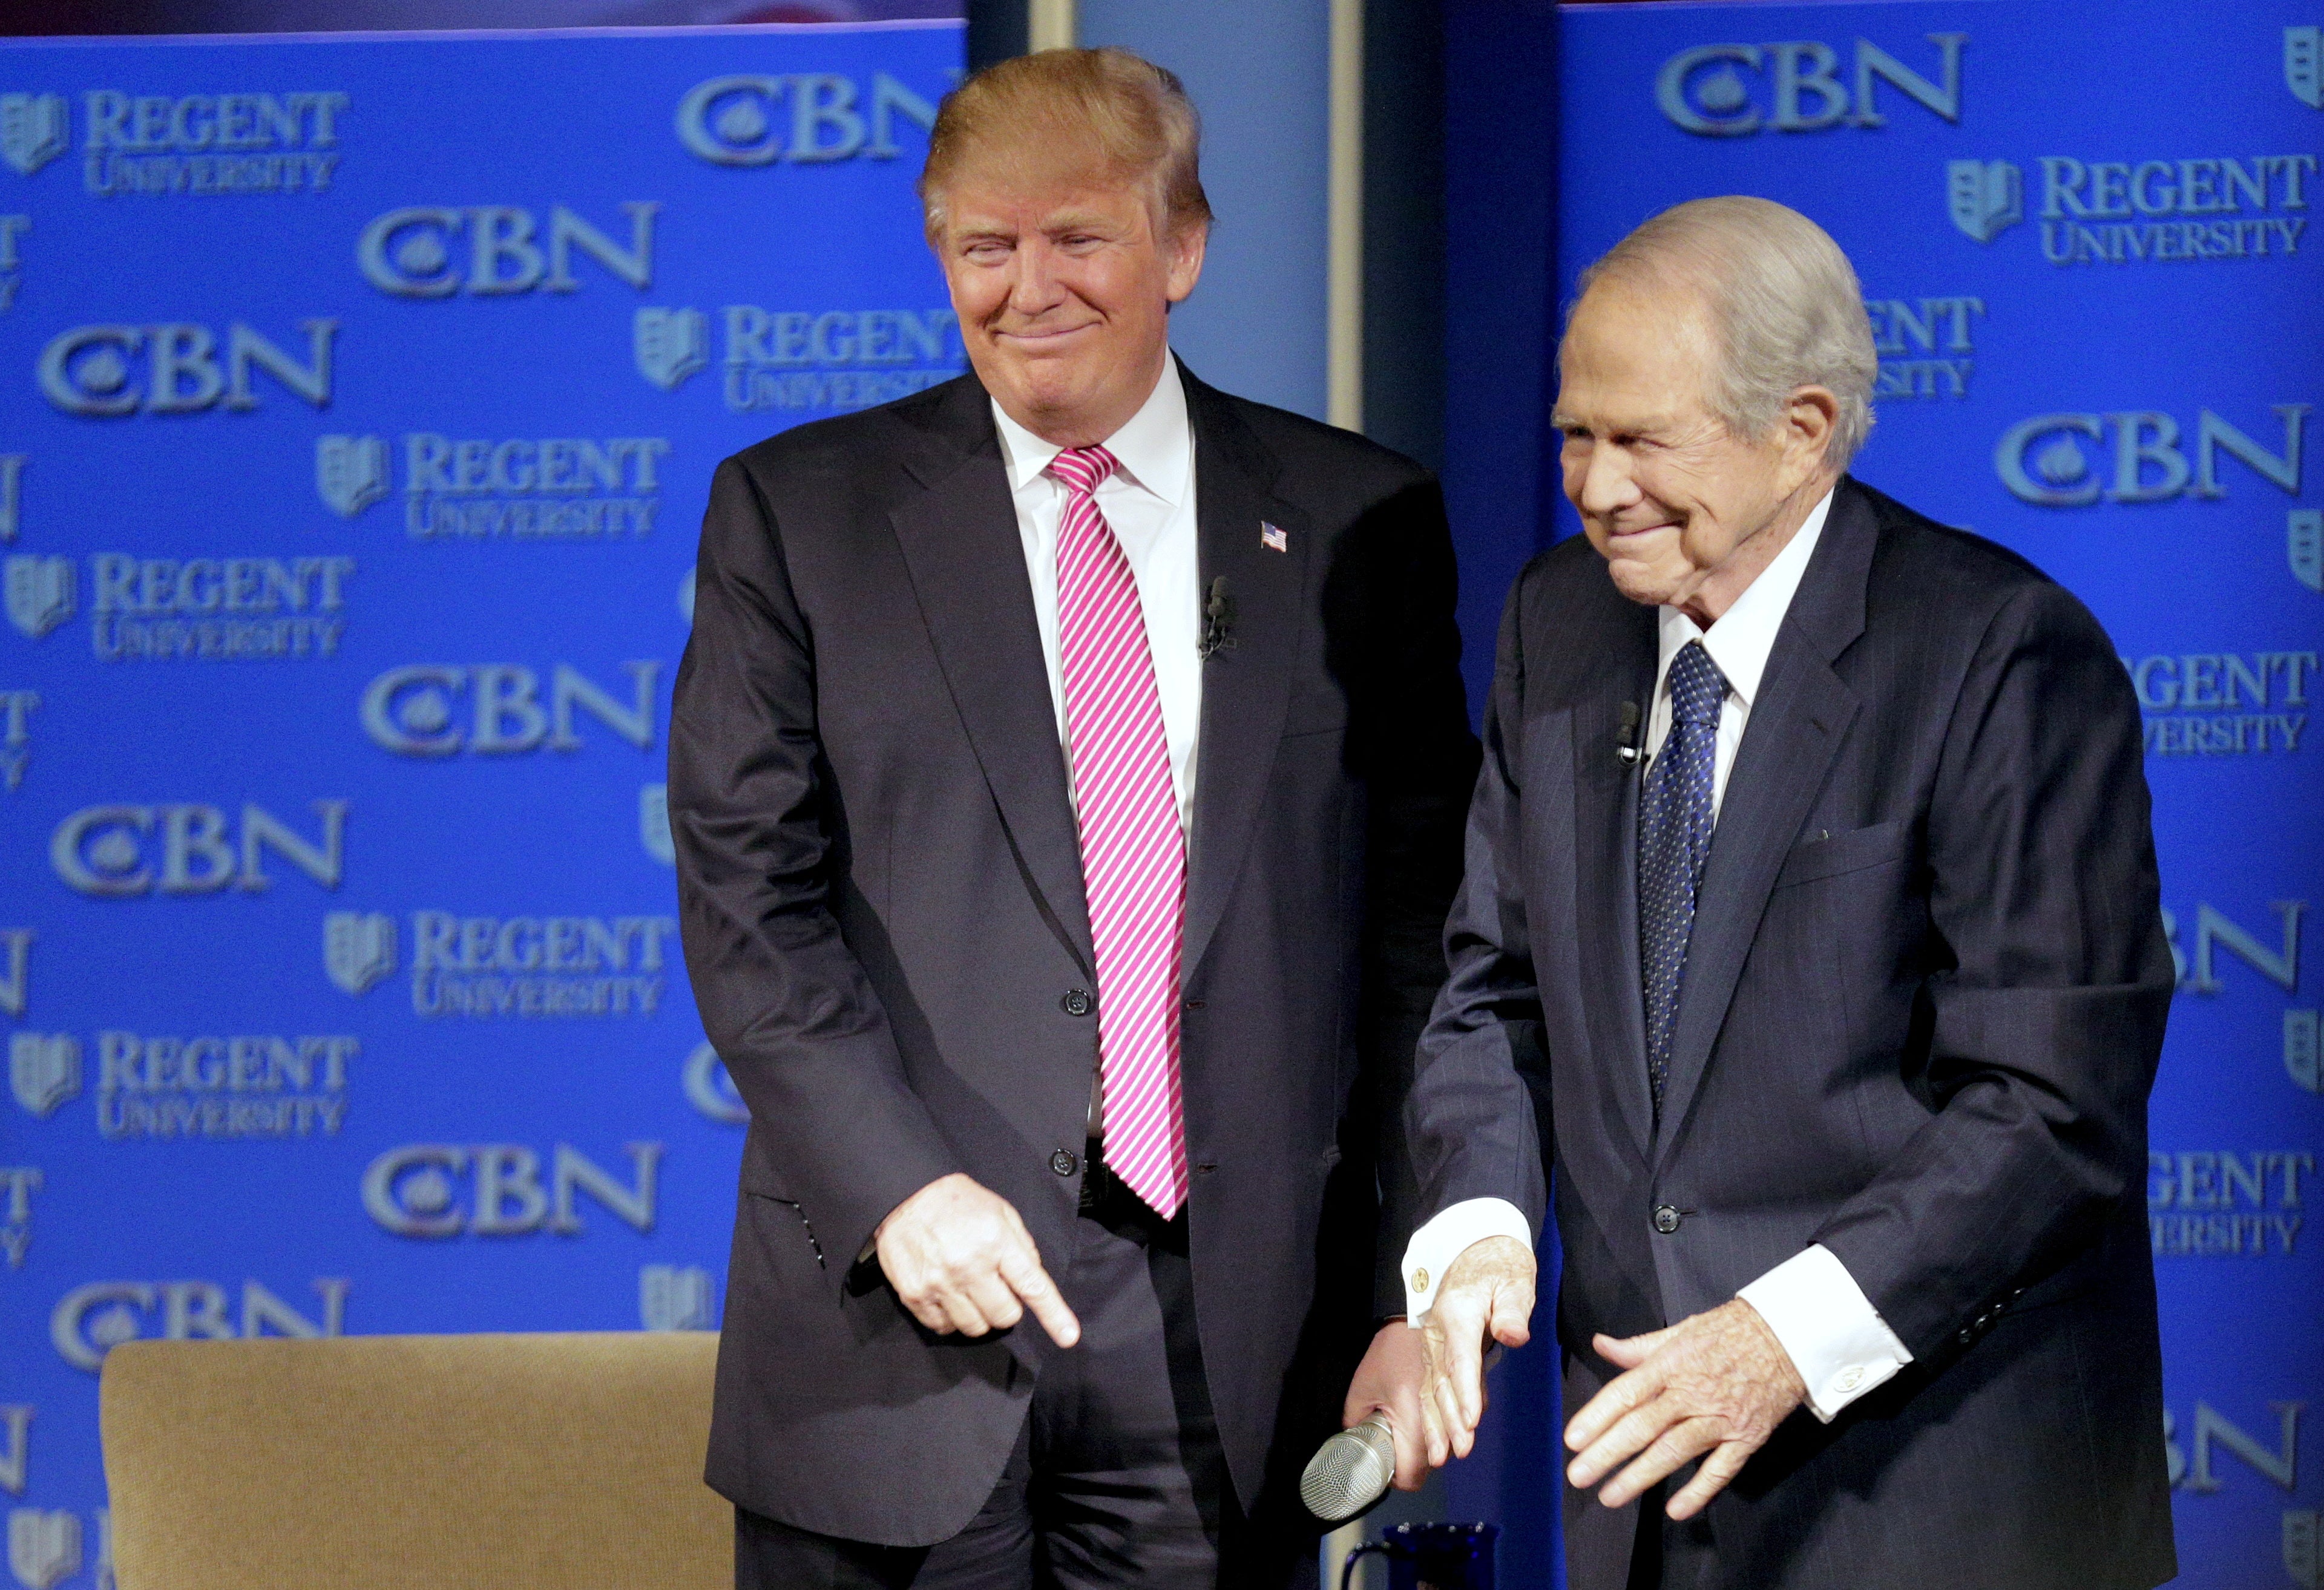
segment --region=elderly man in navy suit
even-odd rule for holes
[[[2153,1282],[2142,1203],[2147,1103],[2171,993],[2135,701],[2107,637],[2080,602],[2018,556],[1918,515],[1844,473],[1867,432],[1876,354],[1852,268],[1820,227],[1779,204],[1738,197],[1687,203],[1646,223],[1586,273],[1561,352],[1563,483],[1587,529],[1528,566],[1506,607],[1462,892],[1446,931],[1451,978],[1428,1025],[1408,1110],[1426,1220],[1407,1252],[1405,1282],[1429,1348],[1428,1457],[1467,1453],[1481,1405],[1480,1348],[1525,1340],[1551,1179],[1564,1268],[1554,1318],[1567,1403],[1569,1581],[1576,1589],[2144,1589],[2172,1576]]]

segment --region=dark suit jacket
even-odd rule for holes
[[[1083,1148],[1098,1024],[1062,997],[1096,988],[1074,823],[1014,510],[985,391],[970,376],[889,406],[787,431],[719,468],[702,537],[693,633],[675,688],[669,783],[685,949],[703,1021],[750,1109],[707,1478],[733,1501],[797,1527],[877,1543],[930,1544],[961,1530],[988,1496],[1016,1439],[1049,1343],[1034,1321],[978,1343],[926,1333],[857,1255],[892,1207],[940,1175],[964,1171],[1018,1209],[1054,1273],[1066,1263],[1077,1203]],[[1396,1126],[1416,1038],[1443,970],[1437,934],[1458,878],[1461,824],[1477,765],[1458,668],[1452,554],[1438,491],[1417,465],[1350,434],[1217,392],[1188,376],[1203,588],[1223,575],[1236,607],[1232,642],[1206,661],[1185,934],[1183,1054],[1195,1305],[1213,1402],[1241,1505],[1253,1510],[1328,1432],[1375,1314],[1401,1310],[1396,1274],[1413,1191]],[[1262,520],[1287,532],[1287,552],[1262,546]]]
[[[1635,866],[1638,776],[1616,758],[1621,703],[1650,701],[1657,657],[1655,611],[1621,598],[1594,548],[1578,536],[1532,562],[1508,602],[1467,847],[1467,877],[1446,933],[1452,976],[1426,1034],[1409,1106],[1425,1213],[1479,1195],[1512,1199],[1540,1227],[1550,1167],[1564,1266],[1556,1314],[1570,1413],[1616,1373],[1589,1350],[1593,1332],[1630,1337],[1711,1308],[1812,1242],[1836,1254],[1916,1362],[1825,1427],[1796,1412],[1708,1512],[1732,1585],[1770,1587],[2145,1588],[2172,1574],[2153,1274],[2142,1202],[2147,1102],[2171,995],[2135,701],[2108,639],[2079,602],[2016,556],[1844,479],[1772,654],[1725,792],[1693,927],[1659,1134],[1645,1063]],[[1566,1487],[1567,1554],[1574,1590],[1620,1590],[1637,1521]],[[1682,1212],[1667,1236],[1652,1223],[1661,1205]]]

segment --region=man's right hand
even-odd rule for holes
[[[1079,1339],[1079,1324],[1039,1261],[1036,1245],[1012,1205],[964,1173],[952,1173],[927,1185],[891,1211],[875,1232],[875,1253],[892,1288],[914,1318],[933,1332],[976,1337],[1016,1325],[1029,1309],[1059,1347],[1071,1347]]]
[[[1468,1457],[1484,1409],[1483,1366],[1486,1336],[1505,1346],[1517,1348],[1529,1339],[1529,1319],[1535,1299],[1536,1260],[1530,1251],[1509,1236],[1494,1236],[1473,1243],[1458,1255],[1443,1278],[1422,1328],[1426,1357],[1426,1378],[1421,1401],[1424,1438],[1430,1466],[1441,1466],[1452,1457]]]

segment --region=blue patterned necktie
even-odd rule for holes
[[[1727,683],[1700,641],[1690,641],[1674,659],[1669,674],[1672,710],[1669,731],[1644,781],[1638,828],[1638,907],[1647,1058],[1655,1117],[1658,1121],[1669,1069],[1673,1034],[1702,874],[1711,848],[1715,823],[1713,799],[1717,734]]]

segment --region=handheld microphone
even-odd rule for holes
[[[1217,576],[1212,582],[1204,611],[1204,622],[1197,650],[1198,659],[1205,660],[1217,650],[1235,648],[1232,632],[1236,609],[1225,576]]]
[[[1306,1466],[1301,1482],[1301,1498],[1312,1514],[1326,1523],[1339,1524],[1366,1512],[1384,1496],[1395,1475],[1395,1449],[1386,1413],[1379,1412],[1326,1439]]]
[[[1636,702],[1625,701],[1619,704],[1616,754],[1620,763],[1626,767],[1635,765],[1644,754],[1636,742],[1641,717],[1640,708]]]

